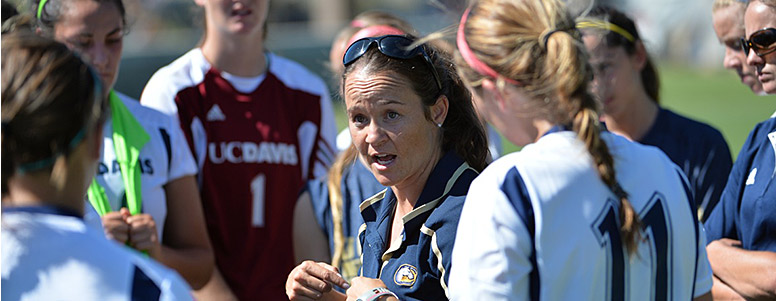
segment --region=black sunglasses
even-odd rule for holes
[[[755,32],[750,35],[749,40],[745,38],[741,38],[741,42],[742,48],[745,54],[748,55],[750,49],[754,50],[755,54],[759,56],[763,56],[770,53],[776,51],[776,28],[765,28]]]
[[[442,86],[439,75],[434,67],[431,59],[426,50],[424,44],[410,49],[410,47],[414,40],[408,37],[397,35],[386,35],[378,37],[369,37],[360,39],[352,43],[345,52],[343,59],[343,63],[346,67],[354,62],[366,53],[371,46],[376,43],[380,52],[389,57],[399,59],[410,59],[416,56],[422,56],[430,69],[440,91],[442,90]]]

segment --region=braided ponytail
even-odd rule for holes
[[[329,170],[328,175],[327,186],[329,193],[330,211],[331,209],[333,228],[333,239],[334,251],[332,255],[332,266],[338,267],[341,263],[345,245],[345,237],[342,224],[343,216],[343,198],[341,188],[341,181],[343,176],[343,172],[347,166],[355,161],[357,154],[355,147],[351,145],[348,149],[344,150],[337,158]]]

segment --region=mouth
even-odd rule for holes
[[[382,169],[386,168],[394,163],[397,157],[396,155],[386,154],[381,154],[377,153],[379,154],[373,154],[371,157],[372,162],[377,165],[378,169]]]
[[[252,14],[252,10],[248,8],[243,7],[239,7],[241,8],[233,9],[231,15],[234,17],[244,17],[249,15]]]

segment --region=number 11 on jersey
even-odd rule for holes
[[[265,198],[266,182],[266,178],[265,174],[260,173],[251,181],[252,201],[252,227],[263,227],[265,224]]]

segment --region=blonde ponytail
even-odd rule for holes
[[[329,170],[327,184],[333,227],[333,238],[334,251],[332,255],[332,266],[339,267],[342,261],[342,255],[344,251],[345,243],[345,237],[342,224],[343,220],[343,198],[341,188],[341,182],[344,170],[355,161],[357,153],[355,147],[351,146],[340,154]]]

